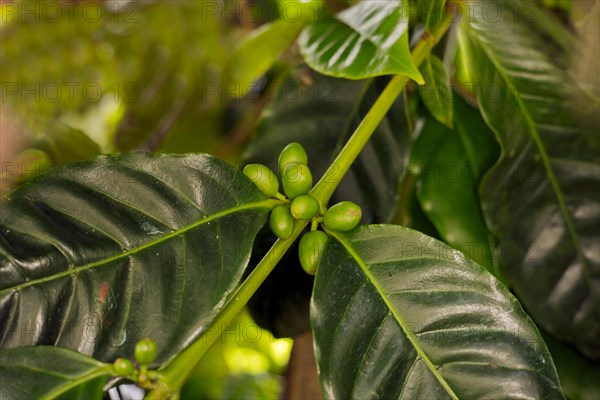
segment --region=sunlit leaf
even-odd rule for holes
[[[408,45],[408,24],[407,5],[404,0],[389,0],[387,1],[364,1],[335,15],[332,19],[315,22],[304,30],[299,39],[300,49],[307,63],[314,69],[326,75],[350,79],[360,79],[389,74],[404,74],[422,84],[424,80],[412,61]]]

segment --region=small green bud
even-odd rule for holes
[[[147,338],[141,340],[136,344],[135,351],[135,357],[140,365],[147,365],[151,363],[156,358],[157,352],[157,345],[152,339]]]
[[[118,358],[114,361],[113,365],[113,369],[115,373],[121,376],[127,376],[131,374],[134,370],[134,369],[133,365],[131,361],[125,358]]]

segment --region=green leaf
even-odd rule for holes
[[[588,360],[573,348],[564,343],[557,340],[542,332],[542,335],[552,355],[559,377],[561,385],[568,399],[573,400],[592,400],[600,398],[600,380],[597,379],[600,375],[600,362]]]
[[[387,77],[366,81],[354,81],[331,78],[299,69],[282,86],[282,90],[275,101],[265,110],[254,139],[244,155],[244,163],[263,163],[276,172],[278,154],[289,142],[296,141],[304,146],[309,156],[309,164],[315,183],[321,176],[363,118],[387,83]],[[393,218],[399,198],[397,187],[400,179],[405,173],[410,149],[410,131],[406,125],[404,102],[399,98],[371,138],[348,173],[342,178],[334,173],[327,177],[331,180],[343,179],[331,199],[331,204],[344,200],[353,201],[361,206],[363,211],[363,223],[388,222]],[[298,262],[297,243],[280,262],[282,268],[276,268],[257,292],[250,304],[251,313],[258,323],[270,330],[277,336],[293,337],[309,328],[309,303],[313,279],[302,270]],[[267,231],[259,236],[255,253],[257,263],[274,241],[271,232]]]
[[[311,323],[313,330],[316,355],[324,396],[331,399],[370,398],[434,399],[517,398],[563,398],[551,357],[534,324],[506,288],[484,269],[441,242],[409,229],[393,225],[367,225],[348,233],[334,233],[326,246],[317,272],[311,307]]]
[[[84,132],[72,128],[62,123],[57,123],[47,127],[46,133],[41,137],[37,146],[49,154],[52,161],[57,164],[64,164],[88,159],[97,155],[101,152],[97,144],[90,139]]]
[[[461,251],[486,268],[496,276],[500,277],[500,272],[496,270],[492,255],[492,250],[488,232],[479,203],[478,189],[483,173],[487,171],[498,158],[498,147],[493,133],[485,124],[479,112],[457,96],[454,105],[456,114],[454,131],[448,128],[429,117],[415,143],[412,161],[418,168],[417,184],[419,201],[428,218],[433,222],[444,241]]]
[[[50,344],[72,349],[109,363],[119,356],[133,358],[135,343],[148,336],[157,342],[159,353],[154,365],[166,362],[204,332],[238,283],[248,262],[255,234],[264,224],[271,204],[242,173],[210,155],[167,155],[135,153],[121,156],[107,156],[57,169],[9,194],[10,200],[1,206],[0,229],[0,313],[3,328],[0,343],[3,348],[42,344]]]
[[[299,40],[300,49],[306,61],[312,68],[325,75],[350,79],[361,79],[390,74],[403,74],[423,84],[423,79],[412,61],[408,44],[408,27],[407,4],[402,0],[389,0],[387,1],[364,1],[339,13],[332,19],[320,21],[308,26],[301,34]]]
[[[440,122],[448,127],[452,128],[453,124],[453,94],[449,75],[443,62],[436,55],[432,55],[425,60],[420,70],[426,83],[419,88],[421,97],[425,105],[431,114]]]
[[[417,4],[418,10],[421,15],[421,19],[425,25],[425,30],[429,33],[431,33],[432,29],[437,26],[442,19],[448,16],[445,15],[445,10],[446,0],[418,0]]]
[[[99,400],[103,398],[103,388],[108,378],[112,373],[112,366],[100,362],[76,352],[64,348],[49,346],[35,346],[0,350],[0,399],[64,399]]]
[[[597,114],[598,104],[584,95],[566,73],[554,65],[550,57],[541,52],[543,39],[532,32],[528,25],[515,23],[509,9],[504,9],[502,19],[492,22],[480,17],[485,3],[473,8],[473,14],[460,27],[460,44],[471,63],[479,105],[486,122],[495,132],[503,148],[500,160],[484,181],[482,189],[483,209],[490,226],[499,239],[498,251],[501,265],[517,295],[533,318],[555,337],[571,341],[587,356],[600,358],[600,211],[596,188],[600,186],[600,139]]]
[[[247,36],[233,54],[230,62],[229,71],[230,76],[228,77],[231,87],[234,88],[238,96],[242,96],[247,92],[253,81],[268,71],[281,53],[291,45],[301,30],[305,25],[299,21],[295,23],[282,19],[262,26]]]
[[[567,14],[562,15],[556,10],[546,10],[540,2],[533,1],[529,2],[507,2],[503,5],[510,8],[514,14],[514,20],[528,25],[532,28],[544,35],[543,48],[550,48],[556,44],[557,49],[552,49],[555,56],[562,55],[559,53],[571,53],[578,48],[581,37],[574,33],[570,25],[576,25],[571,21],[565,22]],[[559,0],[559,3],[565,3],[565,0]]]

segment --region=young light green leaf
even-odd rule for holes
[[[240,280],[248,262],[255,234],[263,226],[272,203],[239,171],[212,156],[204,155],[168,155],[135,153],[121,156],[103,156],[91,161],[68,165],[55,170],[9,194],[10,200],[0,206],[0,313],[3,323],[0,345],[3,349],[40,344],[51,344],[76,350],[102,361],[111,362],[118,357],[132,358],[137,340],[148,337],[157,342],[159,353],[153,365],[164,363],[188,345],[208,327]]]
[[[408,44],[408,26],[407,5],[404,0],[389,0],[387,1],[363,1],[337,14],[334,18],[317,22],[307,27],[301,34],[299,40],[300,49],[306,61],[312,68],[325,75],[350,79],[363,79],[376,76],[392,74],[403,74],[423,84],[423,78],[412,61]]]
[[[0,399],[42,399],[101,400],[103,396],[103,388],[107,380],[112,374],[112,366],[97,361],[74,351],[59,347],[49,346],[32,346],[0,350]]]
[[[440,122],[450,128],[453,126],[453,92],[451,86],[450,78],[443,62],[436,55],[432,55],[425,60],[420,69],[426,83],[419,88],[421,97],[425,105],[431,114]]]
[[[429,116],[415,143],[411,163],[418,168],[417,178],[418,198],[422,208],[428,217],[434,224],[443,239],[452,246],[461,251],[498,277],[502,276],[493,260],[493,250],[485,221],[480,206],[478,190],[482,176],[498,158],[499,148],[493,133],[485,124],[478,110],[470,106],[457,95],[454,105],[456,114],[454,130],[447,128]]]
[[[551,357],[535,326],[508,290],[484,269],[443,243],[412,230],[394,225],[366,225],[348,233],[332,233],[318,267],[311,306],[311,321],[315,344],[315,353],[325,398],[335,399],[374,399],[383,397],[405,399],[548,398],[564,399]]]
[[[597,194],[592,188],[600,187],[600,139],[598,121],[598,103],[577,88],[577,84],[542,51],[544,39],[531,30],[528,24],[518,24],[509,8],[503,8],[502,18],[492,22],[481,15],[487,2],[481,2],[471,9],[472,13],[460,26],[460,46],[472,68],[474,80],[478,83],[474,88],[482,114],[502,144],[503,152],[495,168],[489,172],[482,186],[483,209],[490,226],[499,239],[498,251],[501,265],[516,293],[534,319],[554,336],[572,341],[586,356],[600,357],[600,217]]]
[[[266,24],[257,29],[245,38],[233,54],[229,63],[229,82],[231,89],[235,92],[237,96],[243,96],[254,81],[269,70],[273,65],[279,55],[291,45],[305,24],[303,20],[293,22],[282,19]]]

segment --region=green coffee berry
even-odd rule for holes
[[[269,225],[271,230],[276,236],[280,238],[285,239],[291,236],[293,229],[294,221],[290,213],[290,209],[286,205],[281,205],[274,208],[271,212],[269,220]]]
[[[135,350],[135,357],[139,364],[143,365],[147,365],[151,363],[156,358],[157,352],[157,344],[152,340],[148,338],[140,340],[136,345]]]
[[[283,176],[287,168],[290,164],[301,164],[308,165],[308,158],[306,152],[301,144],[296,142],[292,142],[285,147],[281,152],[278,161],[280,175]]]
[[[282,176],[282,183],[285,194],[291,199],[293,199],[300,195],[303,195],[308,193],[312,187],[313,181],[311,172],[307,165],[299,163],[294,163],[288,165]]]
[[[362,209],[356,204],[349,201],[343,201],[329,208],[323,217],[323,225],[328,229],[335,231],[349,231],[355,228],[359,223],[362,217]]]
[[[121,376],[126,376],[130,375],[133,371],[134,369],[133,365],[131,361],[125,358],[118,358],[114,361],[113,365],[113,369],[115,373]]]
[[[299,244],[299,257],[300,263],[305,272],[311,275],[315,275],[318,266],[322,257],[323,251],[328,240],[328,235],[322,231],[312,231],[303,235]]]
[[[279,182],[275,174],[266,166],[261,164],[249,164],[243,168],[243,174],[249,178],[259,189],[262,192],[269,197],[275,196],[279,190]]]
[[[311,219],[316,216],[319,211],[320,207],[318,201],[309,195],[300,195],[293,200],[290,206],[291,215],[294,219],[301,220],[307,220]]]

